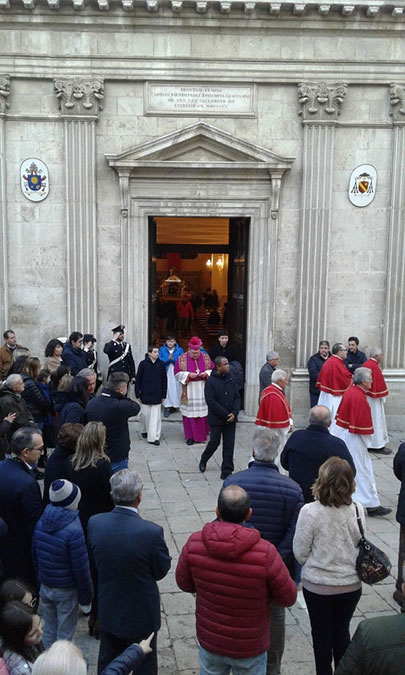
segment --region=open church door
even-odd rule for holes
[[[227,324],[230,342],[232,342],[237,349],[239,359],[245,372],[246,353],[247,293],[248,251],[250,218],[230,218],[229,223],[229,253],[228,286]]]
[[[149,297],[148,320],[148,339],[149,343],[153,343],[156,336],[156,257],[157,259],[156,250],[156,222],[152,216],[148,217],[149,235]]]

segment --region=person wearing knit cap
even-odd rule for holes
[[[76,629],[79,603],[84,613],[90,612],[93,595],[93,588],[90,574],[88,554],[82,527],[80,522],[78,508],[81,496],[80,488],[66,479],[54,480],[49,489],[50,502],[35,527],[32,545],[32,555],[38,583],[40,587],[40,598],[41,614],[44,622],[43,641],[45,648],[49,648],[55,641],[61,639],[72,640]]]
[[[195,442],[200,443],[205,442],[209,428],[207,422],[208,409],[204,395],[204,385],[214,366],[208,354],[201,351],[202,342],[197,336],[193,336],[188,343],[188,351],[180,355],[175,363],[174,372],[175,377],[182,387],[180,405],[183,421],[183,427],[187,445],[191,445]]]

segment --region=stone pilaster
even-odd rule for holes
[[[67,226],[67,330],[80,330],[97,334],[97,235],[96,212],[96,143],[95,126],[99,112],[103,108],[104,89],[103,80],[74,78],[70,80],[54,80],[55,91],[58,99],[65,127],[65,147]]]
[[[390,214],[389,224],[388,243],[386,306],[383,341],[385,369],[405,369],[405,363],[405,247],[405,93],[405,84],[390,84],[390,114],[393,120],[393,127]]]
[[[1,258],[0,261],[0,293],[1,297],[0,304],[0,323],[4,328],[8,328],[8,249],[7,226],[7,219],[6,210],[7,206],[6,197],[6,170],[5,147],[5,116],[6,110],[9,105],[10,85],[10,76],[5,74],[0,74],[0,243]]]
[[[326,334],[327,308],[327,285],[333,168],[334,134],[340,109],[346,95],[347,87],[346,83],[336,83],[332,84],[307,82],[298,84],[299,115],[302,115],[304,128],[302,201],[300,237],[300,263],[296,363],[298,369],[305,367],[309,355],[313,353],[320,339],[324,339]]]

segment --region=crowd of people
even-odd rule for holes
[[[131,444],[128,420],[140,414],[140,436],[152,445],[159,446],[163,420],[179,409],[186,446],[206,442],[197,466],[203,474],[222,440],[221,487],[214,519],[187,539],[176,566],[176,582],[182,591],[195,594],[200,674],[242,672],[253,675],[279,675],[285,644],[285,608],[293,605],[301,586],[309,614],[317,675],[373,673],[359,666],[368,649],[359,647],[379,629],[361,624],[351,644],[349,624],[361,596],[361,582],[356,571],[360,521],[364,529],[367,517],[385,517],[392,510],[381,505],[369,453],[389,454],[384,402],[388,392],[380,366],[383,356],[381,349],[372,349],[368,360],[355,337],[331,347],[324,339],[308,362],[310,404],[309,427],[294,431],[293,413],[285,396],[289,373],[279,368],[280,354],[270,350],[258,376],[259,402],[252,442],[252,457],[247,469],[234,473],[234,443],[243,390],[243,370],[226,330],[220,330],[217,343],[207,351],[197,335],[190,338],[185,352],[170,334],[161,346],[151,344],[137,369],[122,324],[112,329],[112,340],[103,346],[110,363],[105,385],[97,360],[95,335],[72,332],[68,339],[54,338],[47,343],[43,361],[18,344],[13,330],[6,331],[0,353],[0,559],[0,674],[79,675],[87,669],[81,653],[73,644],[79,610],[88,618],[89,634],[100,639],[98,674],[110,675],[134,672],[150,675],[158,673],[157,636],[160,626],[160,603],[157,582],[168,574],[172,563],[162,528],[140,516],[143,483],[140,474],[127,468]],[[401,484],[397,515],[400,528],[398,576],[394,598],[402,607],[404,599],[405,517],[405,447],[402,443],[394,460],[394,471]],[[399,614],[384,629],[388,640],[376,640],[381,651],[405,623]],[[400,672],[405,644],[390,654],[388,675]]]

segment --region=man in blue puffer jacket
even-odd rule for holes
[[[292,550],[292,542],[299,513],[304,502],[301,488],[297,483],[288,477],[280,474],[274,462],[277,455],[280,439],[278,431],[273,429],[259,428],[253,434],[253,460],[248,469],[229,476],[224,482],[224,487],[231,485],[238,485],[246,490],[251,500],[252,513],[249,523],[260,532],[262,538],[273,544],[282,558],[292,577],[295,578],[295,561]],[[271,641],[267,663],[267,675],[279,675],[285,640],[285,608],[272,601],[270,603],[270,631]]]
[[[90,573],[88,555],[82,528],[79,518],[78,507],[81,496],[79,487],[67,480],[59,479],[52,482],[49,492],[50,502],[35,527],[32,545],[32,555],[40,590],[41,613],[44,621],[43,642],[46,649],[58,639],[72,640],[77,624],[78,607],[80,603],[84,613],[90,612],[93,595],[93,588]]]

